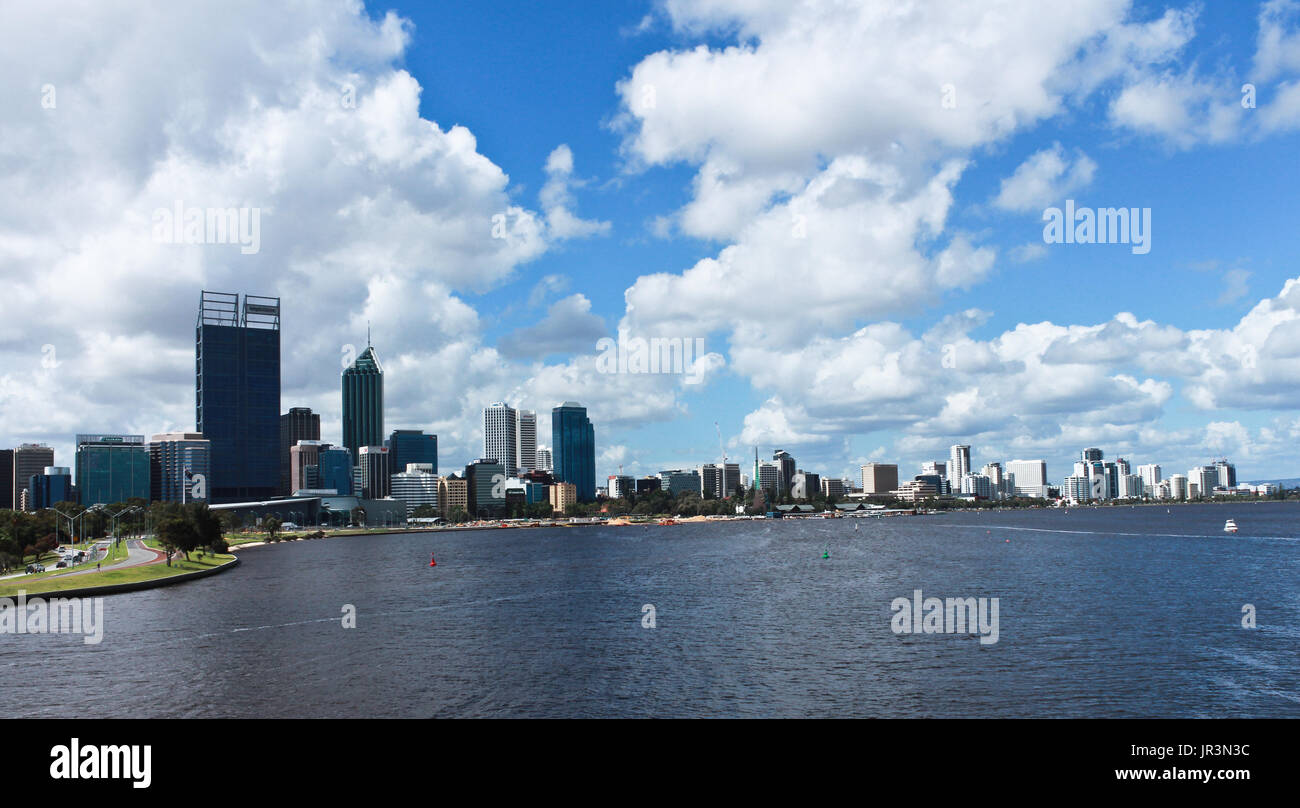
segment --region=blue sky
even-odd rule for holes
[[[109,20],[55,2],[47,18],[16,11],[4,37],[5,96],[30,99],[0,114],[6,167],[0,270],[10,287],[1,331],[0,432],[8,444],[41,439],[68,453],[73,432],[192,429],[192,311],[199,287],[280,295],[286,300],[284,402],[321,411],[327,440],[338,428],[337,358],[371,323],[390,381],[389,425],[438,431],[446,471],[480,454],[482,405],[504,399],[544,415],[563,398],[590,406],[599,444],[598,475],[696,465],[718,457],[717,421],[731,458],[789,449],[807,470],[850,476],[866,460],[900,462],[904,473],[956,442],[973,444],[975,463],[1042,456],[1057,480],[1084,445],[1177,471],[1227,455],[1247,478],[1295,476],[1300,306],[1292,206],[1300,112],[1300,3],[1160,3],[1084,0],[1045,14],[1031,1],[990,9],[954,1],[897,12],[890,4],[713,0],[707,2],[354,4],[322,0],[248,19],[198,3],[183,21],[128,10]],[[200,206],[252,205],[264,211],[265,248],[239,257],[221,245],[160,245],[140,236],[152,209],[178,198]],[[706,339],[705,381],[598,373],[595,340],[622,327],[635,335]],[[1151,252],[1136,256],[1124,245],[1043,244],[1042,211],[1069,198],[1082,206],[1151,208]],[[488,238],[493,216],[510,211],[509,237]],[[135,360],[140,379],[127,385],[110,370]],[[39,363],[45,345],[58,346],[57,367]],[[1245,82],[1255,85],[1256,107],[1240,105]],[[57,107],[39,103],[45,86],[58,88]],[[36,29],[52,31],[45,48],[29,44]],[[336,103],[344,87],[355,87],[355,106]]]

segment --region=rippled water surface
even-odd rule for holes
[[[96,646],[71,635],[0,635],[0,706],[10,716],[889,716],[1300,716],[1300,506],[1269,503],[1226,506],[1153,507],[961,514],[911,518],[766,521],[643,527],[525,529],[338,538],[248,549],[237,569],[203,581],[105,599],[106,637]],[[894,634],[890,602],[917,589],[927,597],[999,597],[999,641],[983,646],[975,635]],[[1243,604],[1256,606],[1258,629],[1241,628]],[[341,627],[344,604],[356,606],[356,628]],[[656,627],[642,627],[643,604],[655,606]],[[1228,516],[1242,527],[1234,537],[1221,532]]]

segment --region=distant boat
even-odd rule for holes
[[[1238,527],[1233,519],[1229,519],[1225,521],[1224,531],[1227,533],[1234,533],[1238,532]]]

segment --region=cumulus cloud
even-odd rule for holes
[[[1035,153],[1025,160],[1010,177],[1002,181],[1000,191],[992,202],[999,208],[1016,211],[1040,210],[1054,203],[1058,203],[1070,194],[1091,184],[1097,166],[1083,151],[1077,151],[1072,159],[1058,142],[1050,147]]]

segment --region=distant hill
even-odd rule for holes
[[[1284,479],[1266,479],[1249,481],[1248,484],[1255,485],[1266,483],[1276,484],[1285,488],[1291,488],[1300,486],[1300,478],[1286,478]]]

